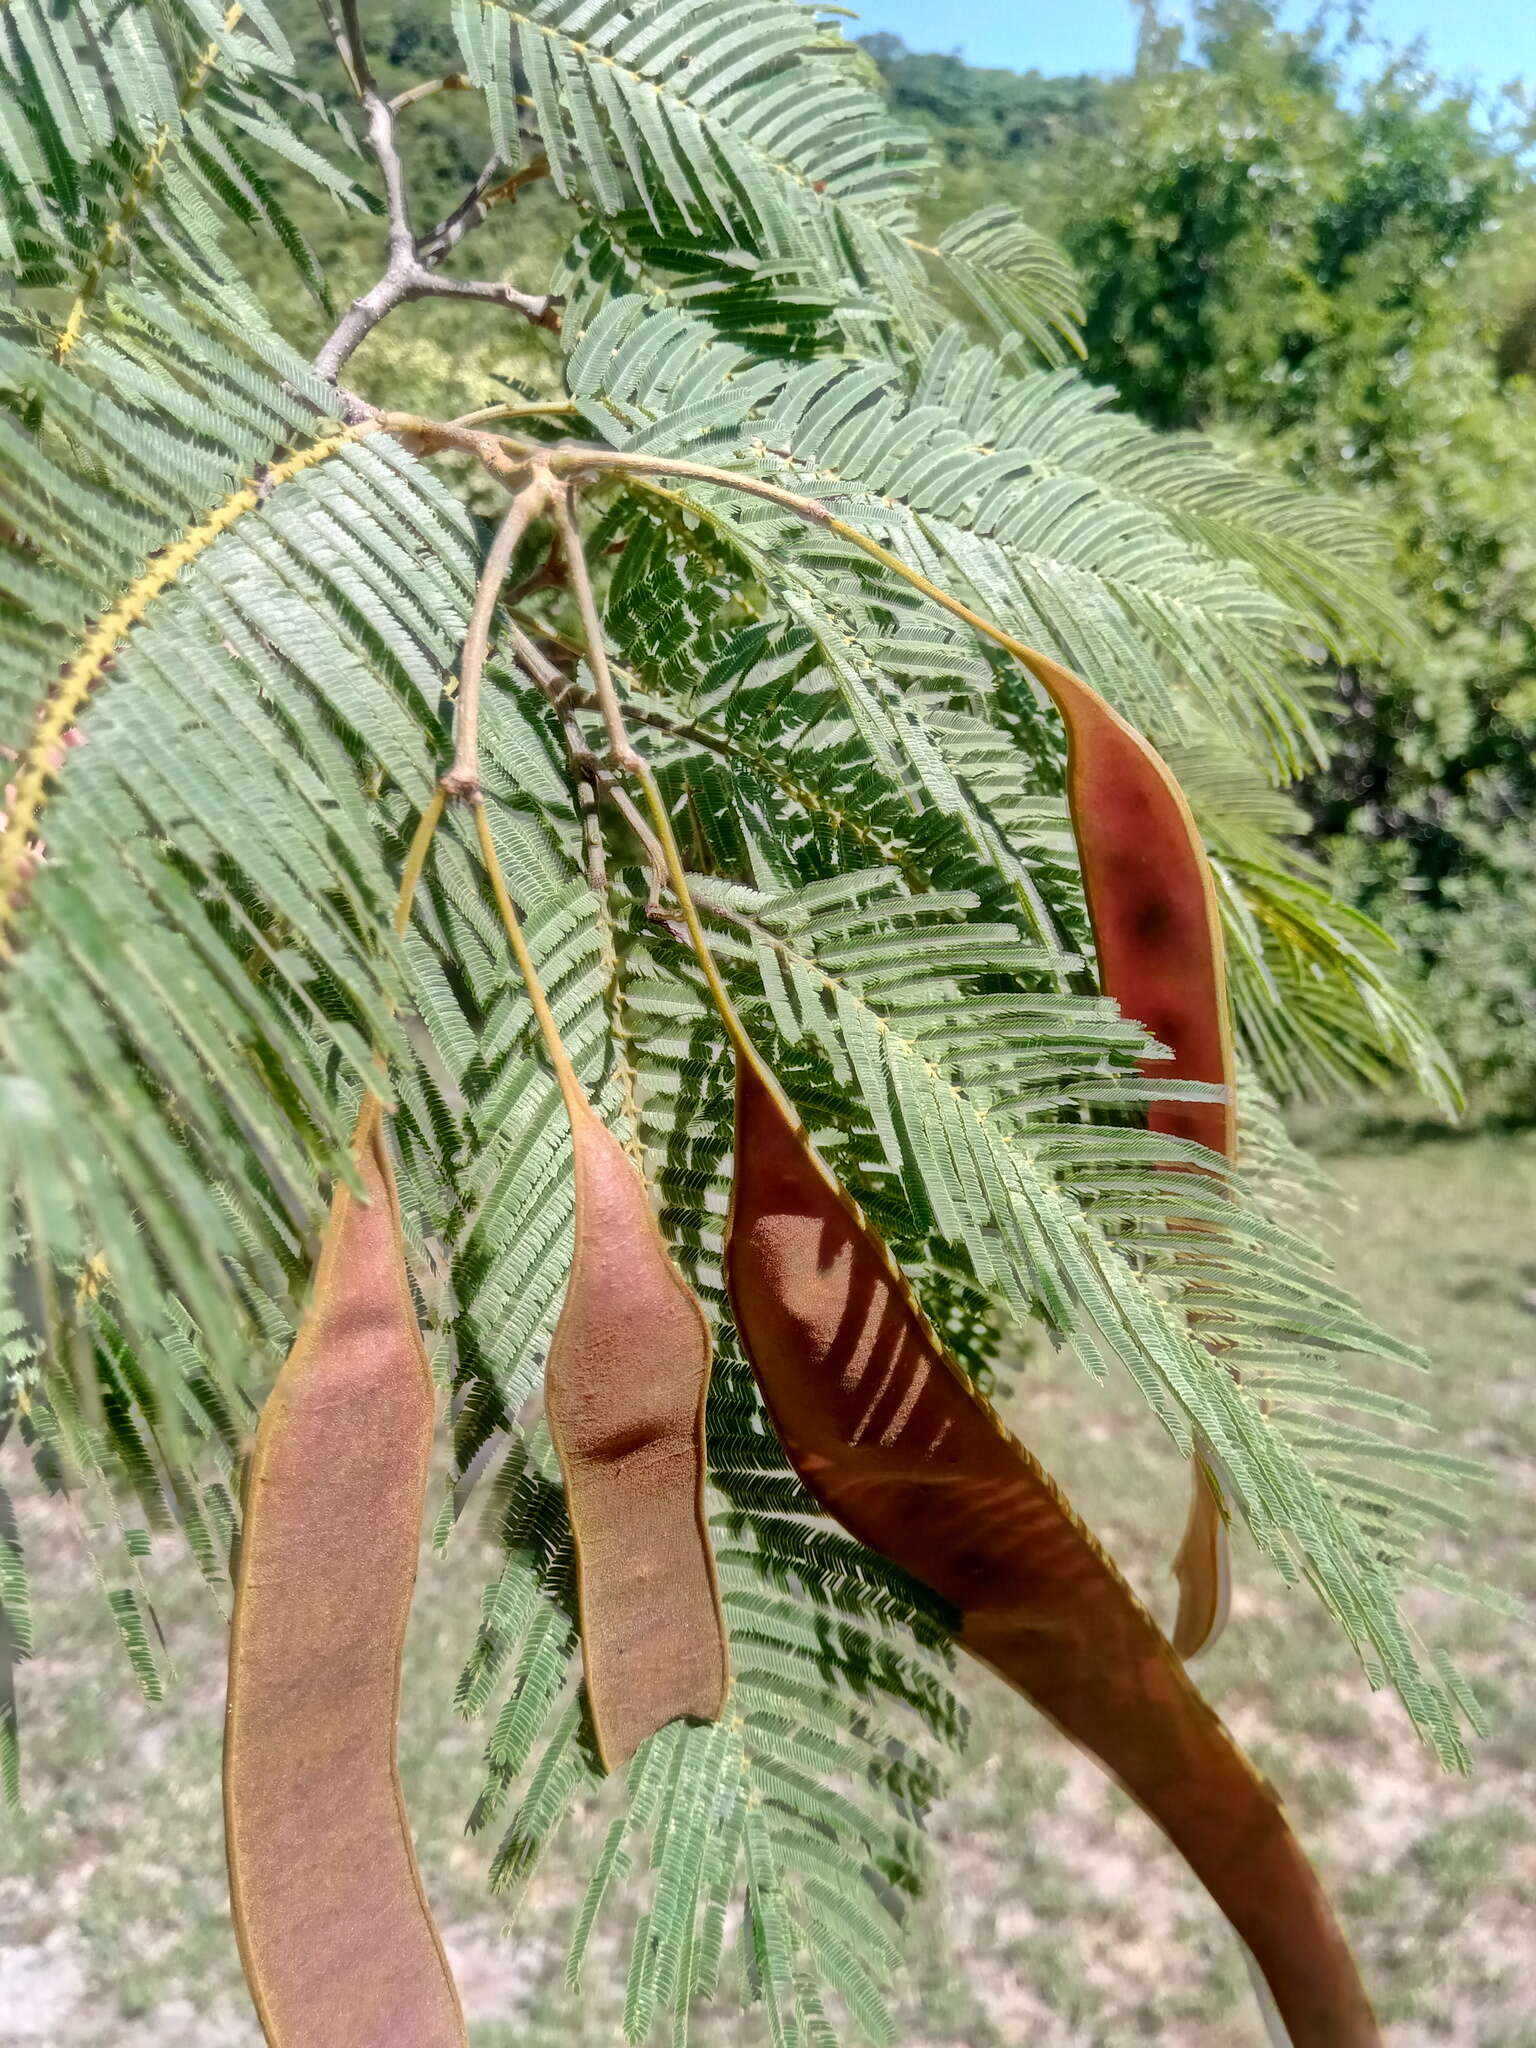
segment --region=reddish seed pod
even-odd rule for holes
[[[1228,1004],[1220,914],[1200,833],[1177,781],[1151,745],[1086,684],[1062,666],[1036,654],[1030,666],[1063,715],[1068,741],[1068,796],[1103,987],[1126,1014],[1141,1023],[1173,1056],[1145,1064],[1147,1076],[1213,1084],[1226,1090],[1224,1101],[1153,1103],[1148,1120],[1152,1129],[1203,1144],[1229,1161],[1236,1155],[1235,1065]]]
[[[1199,831],[1175,777],[1150,744],[1077,676],[1044,656],[1032,654],[1028,665],[1062,714],[1068,741],[1068,796],[1103,990],[1167,1049],[1172,1058],[1144,1064],[1148,1076],[1215,1084],[1226,1090],[1223,1101],[1152,1101],[1148,1129],[1202,1144],[1231,1163],[1237,1158],[1236,1079],[1219,908]],[[1172,1639],[1182,1657],[1209,1646],[1225,1623],[1230,1595],[1228,1540],[1220,1489],[1209,1468],[1197,1459],[1192,1476],[1189,1516],[1175,1563],[1180,1598]]]
[[[247,1479],[230,1654],[224,1773],[226,1836],[233,1915],[243,1966],[271,2048],[376,2048],[393,2041],[419,2048],[465,2048],[464,2017],[416,1865],[397,1767],[396,1742],[402,1650],[415,1576],[436,1402],[407,1279],[397,1194],[376,1105],[360,1125],[356,1156],[367,1202],[340,1186],[333,1199],[308,1312],[263,1412]]]
[[[1274,1791],[1253,1769],[1117,1569],[1029,1452],[1011,1436],[929,1329],[880,1242],[822,1163],[774,1081],[738,1039],[736,1166],[725,1266],[736,1323],[778,1433],[802,1482],[848,1533],[894,1562],[956,1610],[958,1640],[1096,1758],[1168,1834],[1248,1947],[1297,2048],[1380,2048],[1380,2034],[1348,1948]]]

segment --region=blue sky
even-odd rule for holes
[[[1044,72],[1123,71],[1129,67],[1134,47],[1133,10],[1126,0],[971,0],[846,0],[860,8],[861,22],[844,24],[850,35],[883,28],[899,35],[913,50],[955,50],[975,64]],[[1495,87],[1519,75],[1536,85],[1536,0],[1375,0],[1370,16],[1376,32],[1398,48],[1424,34],[1431,64],[1445,78]],[[1311,15],[1310,4],[1287,8],[1286,20],[1299,24]],[[1174,17],[1188,12],[1179,0],[1167,0],[1163,12]]]

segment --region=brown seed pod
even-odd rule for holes
[[[564,1478],[577,1555],[579,1607],[588,1702],[605,1768],[618,1769],[652,1733],[680,1715],[715,1721],[724,1710],[729,1684],[728,1655],[704,1504],[704,1412],[710,1376],[711,1342],[705,1312],[672,1263],[635,1166],[583,1096],[567,1093],[575,1166],[575,1246],[569,1287],[546,1366],[544,1407]]]
[[[1011,1436],[929,1329],[883,1246],[819,1159],[773,1079],[738,1038],[736,1166],[726,1254],[727,1280],[738,1329],[780,1437],[802,1482],[848,1532],[898,1565],[957,1611],[957,1639],[1105,1766],[1171,1838],[1246,1943],[1296,2048],[1379,2048],[1380,2034],[1342,1933],[1272,1789],[1253,1769],[1117,1569],[1029,1452]]]
[[[574,1252],[570,1282],[546,1365],[546,1415],[562,1472],[577,1554],[579,1611],[589,1711],[605,1769],[621,1767],[646,1738],[675,1717],[720,1718],[729,1692],[728,1647],[704,1505],[705,1411],[712,1354],[705,1312],[670,1258],[637,1169],[593,1110],[567,1055],[502,876],[483,806],[476,805],[477,833],[498,906],[564,1098],[572,1135],[575,1178]]]
[[[406,1275],[398,1199],[376,1104],[370,1103],[359,1123],[355,1159],[368,1201],[339,1186],[332,1201],[309,1309],[262,1414],[246,1485],[230,1655],[224,1769],[226,1836],[233,1916],[245,1972],[267,2040],[277,2048],[364,2048],[395,2040],[420,2048],[464,2048],[467,2038],[459,2000],[420,1880],[402,1797],[395,1750],[402,1650],[416,1570],[434,1419],[434,1391]]]
[[[1152,746],[1078,677],[1044,656],[1032,654],[1028,665],[1063,717],[1068,741],[1067,791],[1103,988],[1126,1015],[1141,1023],[1173,1057],[1144,1064],[1148,1076],[1216,1084],[1227,1091],[1219,1102],[1152,1101],[1148,1129],[1204,1145],[1231,1163],[1237,1158],[1236,1079],[1220,913],[1201,836],[1177,781]],[[1208,1465],[1196,1457],[1188,1521],[1174,1565],[1180,1597],[1172,1639],[1181,1656],[1190,1657],[1213,1641],[1226,1621],[1231,1586],[1227,1531],[1220,1487]]]

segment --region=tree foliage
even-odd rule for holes
[[[1525,107],[1516,95],[1481,106],[1439,82],[1414,54],[1385,56],[1352,88],[1333,18],[1287,33],[1268,5],[1223,0],[1198,9],[1193,48],[1153,16],[1135,77],[1073,100],[1082,83],[972,72],[954,59],[884,58],[894,93],[921,118],[942,78],[947,120],[958,111],[959,161],[997,165],[1016,190],[1036,192],[1083,273],[1088,364],[1145,419],[1166,429],[1210,428],[1306,483],[1357,498],[1392,534],[1392,578],[1410,634],[1373,651],[1334,642],[1328,767],[1310,779],[1305,802],[1333,846],[1346,889],[1411,950],[1428,1005],[1486,1100],[1526,1111],[1536,1101],[1529,933],[1536,915],[1524,854],[1536,801],[1532,552],[1536,415],[1520,349],[1532,202]],[[1469,970],[1469,912],[1492,951],[1488,970]],[[986,120],[998,104],[1020,109],[1009,127]],[[1052,110],[1050,133],[1022,116],[1035,106]]]
[[[459,203],[411,213],[410,104],[390,107],[342,9],[356,105],[320,101],[265,5],[12,3],[0,20],[0,194],[20,267],[0,338],[0,725],[11,760],[0,848],[0,1427],[52,1491],[89,1479],[103,1580],[135,1671],[153,1693],[162,1669],[136,1560],[176,1530],[215,1589],[226,1586],[251,1420],[301,1311],[326,1191],[364,1094],[388,1096],[421,1322],[452,1416],[439,1541],[477,1512],[504,1546],[455,1702],[491,1724],[472,1829],[490,1841],[492,1884],[516,1889],[600,1772],[574,1664],[573,1553],[554,1453],[534,1400],[569,1265],[572,1191],[563,1113],[462,818],[442,827],[405,936],[390,933],[396,870],[447,758],[459,662],[496,477],[536,456],[570,480],[630,721],[653,762],[731,990],[807,1122],[966,1370],[990,1381],[1034,1328],[1135,1381],[1175,1442],[1215,1448],[1236,1505],[1278,1570],[1309,1585],[1447,1763],[1462,1762],[1466,1689],[1408,1628],[1400,1606],[1462,1464],[1414,1435],[1417,1412],[1352,1381],[1351,1354],[1414,1359],[1336,1287],[1267,1101],[1402,1074],[1446,1096],[1444,1056],[1392,983],[1388,947],[1294,850],[1283,784],[1327,751],[1301,644],[1382,645],[1377,540],[1355,513],[1112,410],[1078,373],[1072,274],[1032,224],[995,205],[929,239],[919,217],[935,168],[833,27],[791,0],[649,0],[637,7],[457,0],[451,61],[488,140]],[[646,1171],[670,1245],[718,1322],[709,1439],[713,1516],[737,1681],[726,1721],[662,1731],[636,1757],[577,1922],[570,1981],[613,1894],[641,1892],[624,2021],[632,2040],[720,1985],[732,1905],[744,1902],[737,1978],[780,2042],[825,2042],[829,1993],[878,2041],[907,1900],[922,1887],[922,1823],[962,1736],[945,1617],[908,1579],[820,1518],[786,1463],[724,1315],[719,1260],[729,1169],[728,1048],[606,761],[591,632],[569,590],[570,548],[540,519],[516,549],[480,709],[485,814],[582,1086]],[[1139,1125],[1155,1045],[1099,994],[1064,796],[1061,728],[1024,673],[913,589],[905,567],[1079,669],[1181,766],[1219,877],[1243,1052],[1245,1158],[1202,1195]],[[424,418],[370,332],[431,297],[503,333],[521,319],[558,358],[563,397],[530,399],[486,378],[483,429]],[[326,295],[289,194],[302,173],[376,236],[376,296],[340,313],[313,364],[291,277]],[[549,179],[572,230],[548,278],[523,268],[514,195]],[[29,1651],[22,1539],[4,1522],[0,1652]],[[1190,1332],[1219,1314],[1231,1337],[1225,1364]],[[0,1736],[9,1783],[18,1763],[10,1680]]]

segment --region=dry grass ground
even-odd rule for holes
[[[25,1677],[27,1810],[0,1839],[0,2043],[5,2048],[256,2048],[224,1907],[217,1782],[223,1655],[217,1620],[184,1576],[169,1583],[162,1610],[182,1679],[165,1708],[147,1708],[124,1682],[68,1527],[49,1522],[48,1549],[33,1542],[41,1655]],[[1286,1795],[1343,1909],[1396,2048],[1536,2048],[1536,1656],[1531,1635],[1480,1610],[1438,1602],[1423,1612],[1478,1684],[1494,1724],[1470,1781],[1441,1777],[1388,1700],[1372,1699],[1324,1618],[1242,1554],[1233,1626],[1203,1672],[1209,1690]],[[1234,2048],[1263,2041],[1239,1961],[1218,1917],[1144,1820],[1017,1701],[979,1674],[964,1681],[976,1715],[973,1769],[934,1820],[935,1881],[898,1999],[898,2038],[909,2048]],[[1373,1308],[1432,1350],[1440,1369],[1425,1393],[1450,1446],[1483,1456],[1495,1482],[1475,1503],[1477,1534],[1452,1561],[1536,1603],[1536,1137],[1451,1139],[1346,1155],[1330,1163],[1357,1211],[1340,1245],[1340,1266]],[[402,1760],[429,1888],[443,1919],[479,2048],[606,2048],[619,2040],[618,1989],[596,1956],[579,2005],[562,1990],[562,1948],[601,1820],[583,1817],[542,1872],[510,1936],[482,1884],[484,1850],[461,1837],[484,1736],[446,1711],[451,1671],[472,1627],[478,1582],[473,1560],[426,1559],[410,1647]],[[1132,1399],[1108,1401],[1065,1359],[1030,1374],[1017,1422],[1154,1599],[1166,1603],[1165,1558],[1180,1506],[1181,1479]],[[698,2016],[704,2048],[761,2048],[761,2022],[727,2007]]]

